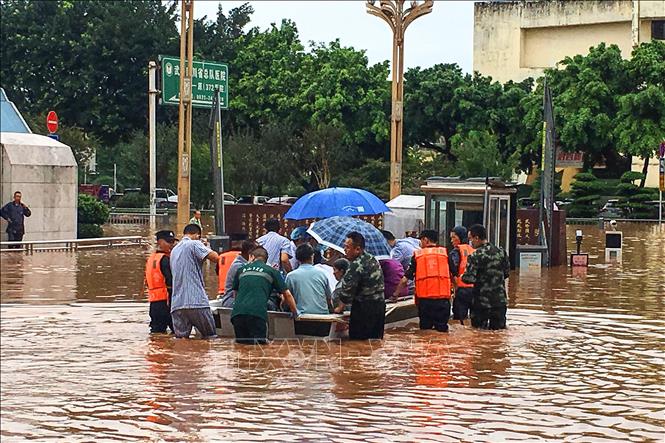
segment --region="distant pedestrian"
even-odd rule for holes
[[[195,210],[193,216],[189,221],[189,224],[193,224],[197,225],[201,228],[202,228],[202,224],[201,220],[202,214],[200,210]]]
[[[31,217],[31,210],[21,201],[22,195],[20,191],[15,191],[13,197],[13,201],[6,204],[0,211],[0,216],[7,221],[8,225],[6,229],[8,236],[8,241],[13,242],[21,242],[25,233],[24,220],[25,217]],[[17,249],[21,248],[20,245],[12,245],[8,248]]]
[[[292,270],[290,262],[291,255],[293,254],[290,240],[279,234],[281,227],[279,220],[275,219],[269,219],[265,224],[266,234],[257,239],[257,243],[267,250],[268,256],[267,264],[275,269],[280,270],[285,275]]]
[[[467,229],[462,226],[457,226],[451,231],[450,235],[451,243],[453,247],[450,251],[449,256],[449,268],[453,279],[454,295],[452,310],[453,314],[453,319],[459,320],[462,325],[464,320],[468,318],[470,308],[473,296],[473,284],[464,283],[460,277],[465,273],[469,257],[474,251],[473,247],[468,244]]]
[[[437,245],[439,235],[437,231],[431,230],[424,230],[420,234],[421,249],[415,251],[409,268],[394,293],[395,298],[399,296],[399,292],[407,283],[409,279],[415,279],[415,299],[418,309],[420,329],[428,330],[433,328],[440,332],[447,332],[450,312],[451,285],[447,249]]]
[[[469,232],[469,237],[475,250],[468,258],[466,270],[461,279],[464,283],[473,284],[473,298],[470,315],[471,323],[473,327],[493,330],[506,328],[507,297],[505,290],[505,280],[510,274],[510,264],[507,254],[503,249],[492,244],[487,241],[487,233],[485,227],[477,224],[470,227]]]
[[[291,293],[288,289],[280,273],[272,267],[265,264],[269,254],[264,248],[260,247],[251,252],[251,262],[240,268],[234,278],[232,289],[237,292],[231,317],[237,344],[261,344],[267,342],[268,334],[267,324],[268,320],[268,309],[270,293],[274,291],[280,293],[295,319],[299,315],[295,301]]]
[[[156,234],[157,249],[149,257],[146,263],[145,276],[145,282],[148,293],[148,300],[150,304],[149,312],[150,318],[150,333],[166,333],[168,327],[173,333],[173,327],[170,309],[172,294],[172,274],[170,266],[170,253],[175,244],[176,240],[174,233],[168,230],[160,230]]]
[[[195,327],[204,338],[214,337],[216,333],[215,325],[204,284],[202,264],[205,259],[217,264],[218,254],[207,247],[200,241],[201,235],[201,228],[195,224],[188,224],[184,229],[184,235],[182,239],[173,249],[171,253],[171,269],[173,276],[173,292],[171,306],[171,312],[173,321],[174,331],[177,338],[188,338],[191,332],[191,328]]]
[[[349,338],[353,340],[382,339],[384,334],[385,316],[384,283],[381,267],[376,258],[365,251],[365,240],[362,234],[356,232],[352,232],[347,235],[344,245],[345,254],[351,265],[343,278],[340,287],[335,291],[343,303],[352,305],[349,324]]]

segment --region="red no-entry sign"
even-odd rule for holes
[[[47,115],[46,122],[48,131],[52,134],[57,132],[58,126],[58,117],[55,111],[50,111]]]

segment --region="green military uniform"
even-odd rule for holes
[[[502,329],[506,327],[507,296],[505,290],[504,280],[509,277],[510,265],[507,255],[503,249],[489,243],[479,246],[468,258],[466,271],[462,277],[464,283],[473,284],[473,297],[470,314],[472,326],[485,329]]]
[[[382,269],[379,263],[372,255],[364,251],[361,255],[351,262],[348,270],[344,276],[339,287],[335,292],[341,301],[352,305],[349,326],[349,338],[362,340],[369,339],[383,338],[385,319],[384,281]]]

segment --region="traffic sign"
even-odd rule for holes
[[[46,120],[47,128],[50,134],[57,132],[58,126],[58,117],[55,111],[49,111]]]
[[[659,187],[660,191],[665,192],[665,158],[661,157],[659,161]]]
[[[192,74],[192,106],[202,108],[211,108],[215,91],[218,87],[220,91],[220,107],[228,110],[228,65],[215,62],[194,60]],[[180,61],[179,57],[160,56],[161,64],[161,95],[160,104],[173,105],[179,105],[180,69]]]
[[[46,136],[55,140],[58,141],[60,140],[60,138],[58,134],[57,134],[51,133]]]
[[[665,156],[665,142],[661,142],[659,149],[659,156],[660,158],[664,158]]]

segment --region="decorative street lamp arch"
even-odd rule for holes
[[[367,12],[384,20],[391,28],[393,35],[392,82],[391,131],[391,144],[390,199],[394,198],[401,194],[402,160],[403,116],[404,35],[407,28],[415,19],[432,11],[434,0],[410,1],[408,7],[404,8],[405,0],[380,0],[377,7],[375,0],[367,0]]]

